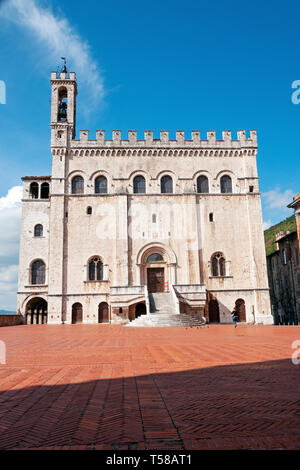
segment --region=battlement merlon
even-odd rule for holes
[[[169,140],[169,131],[165,130],[160,131],[160,139],[153,139],[153,130],[148,130],[144,131],[144,140],[137,140],[137,130],[128,130],[128,139],[122,140],[120,130],[112,130],[112,139],[108,140],[105,139],[105,130],[96,130],[96,139],[89,139],[89,130],[80,130],[80,139],[71,139],[71,148],[81,148],[92,147],[90,148],[105,147],[110,148],[119,147],[130,148],[128,147],[145,148],[149,147],[154,148],[164,147],[173,148],[218,148],[239,149],[246,148],[257,149],[257,135],[256,130],[250,130],[250,137],[246,137],[246,130],[237,130],[237,140],[233,140],[229,130],[222,131],[222,140],[216,140],[216,131],[208,131],[205,139],[201,139],[200,131],[191,131],[191,139],[186,139],[185,131],[176,131],[176,140]]]
[[[76,76],[75,72],[65,73],[67,72],[51,72],[51,83],[52,81],[61,80],[65,80],[69,81],[76,82]]]

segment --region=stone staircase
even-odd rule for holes
[[[142,315],[125,326],[138,327],[153,327],[176,326],[183,326],[187,327],[194,326],[205,326],[205,321],[199,315],[185,314],[175,314],[176,309],[173,297],[171,293],[149,293],[150,314],[146,315]]]

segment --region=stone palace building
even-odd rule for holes
[[[279,325],[289,324],[290,325],[300,325],[300,229],[300,194],[297,194],[292,201],[287,207],[294,209],[295,221],[295,228],[290,231],[281,231],[276,234],[276,249],[267,256],[267,267],[269,282],[272,313],[274,318],[274,324]]]
[[[215,131],[209,131],[204,140],[198,131],[192,131],[190,139],[181,131],[176,131],[176,140],[170,140],[168,131],[160,131],[160,138],[154,138],[152,131],[144,131],[144,139],[138,140],[136,130],[129,131],[126,139],[122,139],[120,131],[114,130],[108,141],[103,130],[96,131],[96,137],[91,139],[87,130],[81,130],[79,139],[75,139],[77,83],[75,73],[68,73],[65,67],[61,73],[51,73],[51,132],[52,176],[23,176],[22,218],[18,296],[18,310],[26,323],[134,323],[136,317],[151,315],[151,307],[161,306],[174,315],[205,316],[208,322],[231,322],[231,312],[236,306],[240,321],[249,322],[272,323],[262,223],[262,215],[256,162],[257,146],[257,133],[253,129],[248,136],[244,130],[237,132],[237,140],[233,140],[230,131],[223,131],[221,140],[217,140]]]

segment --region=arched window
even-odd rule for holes
[[[135,177],[133,181],[134,193],[141,193],[145,194],[146,192],[146,182],[144,177],[140,175],[139,175]]]
[[[212,258],[211,260],[212,276],[216,277],[220,276],[224,276],[226,275],[225,260],[225,259],[222,253],[215,253]]]
[[[232,181],[230,176],[226,175],[225,175],[221,177],[221,193],[232,193]]]
[[[89,279],[90,281],[94,281],[96,280],[98,281],[103,280],[103,264],[100,258],[98,257],[93,257],[89,262]]]
[[[49,183],[45,182],[43,184],[42,182],[41,189],[41,198],[44,199],[48,199],[49,197]]]
[[[93,207],[89,206],[87,208],[87,214],[90,215],[92,214],[92,208]]]
[[[72,194],[83,194],[84,192],[84,181],[82,177],[80,176],[75,176],[72,180]]]
[[[34,228],[34,236],[37,237],[42,237],[43,235],[43,226],[41,224],[37,224]]]
[[[146,261],[147,262],[152,262],[163,261],[163,258],[161,254],[157,253],[153,253],[149,255]]]
[[[31,267],[31,284],[45,284],[45,264],[42,260],[38,260],[34,262]]]
[[[161,178],[161,193],[173,193],[173,182],[172,178],[168,175],[166,175]]]
[[[208,179],[206,176],[202,175],[200,175],[197,179],[197,192],[200,193],[209,193],[209,188]]]
[[[66,121],[67,119],[67,90],[65,87],[61,87],[59,90],[58,95],[58,121]]]
[[[107,178],[104,176],[100,176],[96,178],[95,183],[95,193],[98,194],[107,194]]]
[[[34,199],[38,199],[39,195],[39,186],[37,182],[32,182],[30,185],[30,197]]]

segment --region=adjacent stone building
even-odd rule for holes
[[[285,233],[282,231],[276,235],[276,250],[267,256],[267,264],[271,301],[272,312],[274,319],[274,324],[281,325],[287,324],[294,325],[300,324],[300,260],[299,256],[300,248],[300,195],[299,193],[287,207],[295,209],[296,225],[296,229]]]
[[[176,140],[170,140],[168,131],[160,131],[160,138],[153,138],[153,131],[145,131],[143,140],[139,140],[136,131],[129,131],[127,139],[122,139],[120,131],[112,131],[112,139],[106,140],[104,130],[96,131],[96,137],[91,139],[87,130],[81,130],[79,139],[75,139],[77,83],[75,73],[64,72],[51,74],[51,132],[52,176],[28,176],[23,178],[22,218],[18,299],[18,311],[27,323],[69,323],[128,322],[143,314],[149,314],[149,298],[157,293],[166,294],[169,306],[176,315],[181,313],[205,316],[211,322],[231,322],[231,311],[236,305],[240,321],[271,323],[270,305],[262,222],[261,204],[256,163],[257,145],[256,131],[252,130],[248,136],[244,130],[238,131],[237,140],[233,140],[230,131],[223,131],[221,140],[217,140],[215,131],[208,131],[205,139],[201,138],[199,131],[193,131],[189,140],[182,131],[176,131]]]

